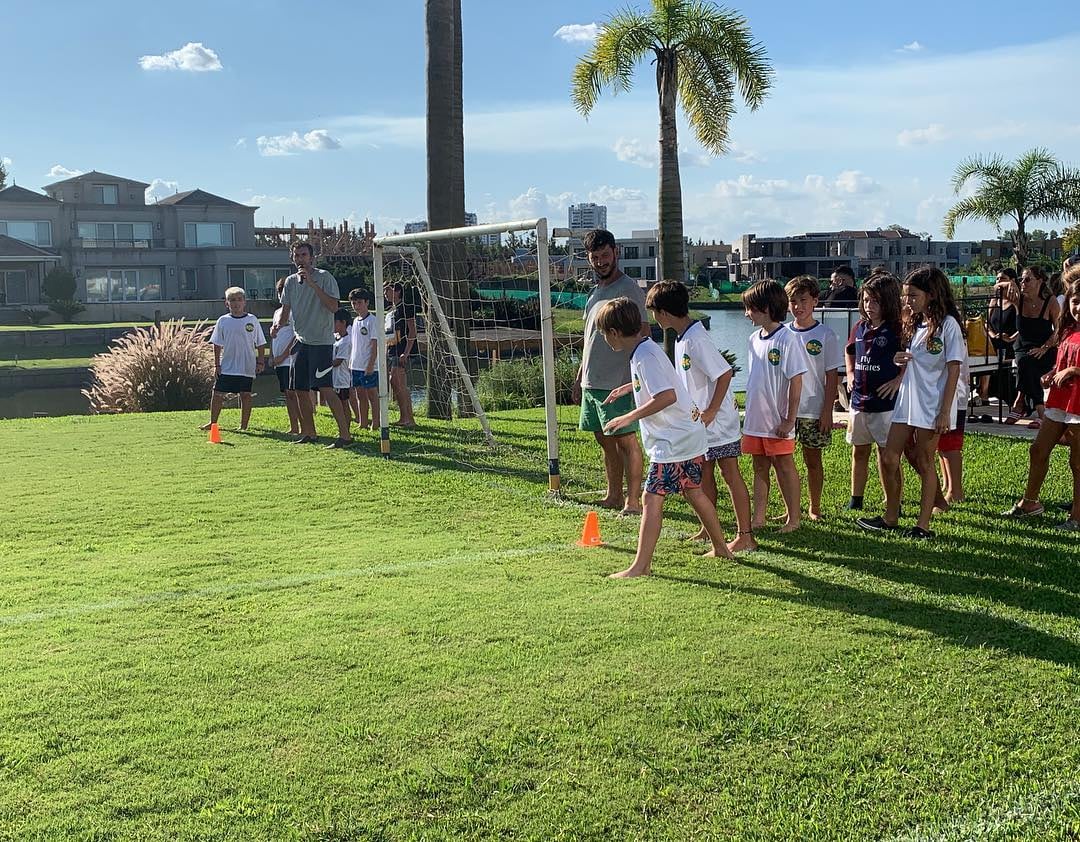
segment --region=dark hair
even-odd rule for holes
[[[687,287],[681,282],[670,280],[663,280],[650,288],[646,296],[646,308],[652,310],[661,310],[677,318],[683,318],[688,315],[689,293]]]
[[[282,277],[277,280],[275,285],[275,289],[278,297],[282,295],[286,281],[286,277]]]
[[[927,295],[926,314],[915,314],[903,313],[903,330],[905,343],[909,345],[916,329],[925,318],[928,329],[927,336],[927,343],[939,333],[946,318],[951,315],[956,321],[962,333],[964,333],[964,324],[953,297],[950,283],[946,275],[939,268],[926,266],[913,270],[904,280],[904,285],[914,286]]]
[[[900,282],[895,276],[887,272],[880,272],[873,275],[862,284],[859,300],[859,310],[863,323],[870,324],[870,320],[866,312],[863,301],[863,295],[870,295],[878,302],[883,322],[889,325],[892,330],[899,334],[901,327]]]
[[[593,229],[586,234],[583,239],[583,245],[586,251],[590,253],[597,251],[606,246],[610,246],[614,249],[616,245],[616,241],[612,233],[604,229]]]
[[[620,297],[609,301],[600,308],[596,318],[596,326],[602,332],[614,331],[624,337],[635,336],[641,332],[642,322],[642,315],[636,303],[625,297]]]
[[[785,291],[789,299],[805,294],[809,294],[812,298],[816,300],[820,299],[820,286],[817,278],[810,275],[800,275],[789,281],[785,286]]]
[[[1048,285],[1052,294],[1056,296],[1064,293],[1064,285],[1062,281],[1062,272],[1055,272],[1049,275]]]
[[[1040,282],[1039,297],[1045,300],[1051,298],[1051,292],[1048,275],[1043,267],[1036,265],[1024,266],[1020,276],[1026,270]]]
[[[339,307],[334,314],[334,322],[340,321],[343,322],[347,325],[351,323],[351,316],[348,310]]]
[[[773,322],[782,322],[788,307],[788,299],[784,289],[779,283],[773,280],[766,280],[756,282],[742,293],[741,298],[744,307],[761,312],[767,312]]]
[[[1078,329],[1078,324],[1072,315],[1070,304],[1071,299],[1080,295],[1080,261],[1069,266],[1062,275],[1065,286],[1065,298],[1058,320],[1057,329],[1059,342],[1064,338],[1066,334]]]
[[[878,264],[871,269],[869,277],[881,274],[890,274],[886,265],[884,264]]]
[[[297,242],[292,245],[292,250],[294,251],[302,249],[306,249],[311,257],[314,257],[314,253],[313,246],[308,242]]]
[[[842,265],[837,267],[833,270],[833,274],[848,276],[853,282],[855,279],[855,273],[849,265]]]
[[[1008,267],[1003,267],[999,266],[995,271],[995,276],[1003,274],[1015,283],[1018,279],[1015,269]]]
[[[348,296],[350,301],[365,300],[370,303],[372,299],[372,293],[365,289],[357,287],[351,290]]]

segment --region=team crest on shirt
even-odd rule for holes
[[[885,347],[888,343],[888,338],[885,336],[876,336],[872,343],[878,347]]]
[[[691,415],[692,420],[696,422],[700,420],[701,416],[699,409],[696,404],[692,404],[692,408]]]
[[[689,371],[691,367],[691,359],[689,355],[684,353],[681,359],[681,366],[684,371]]]
[[[944,347],[941,339],[937,337],[934,337],[927,342],[927,349],[930,354],[937,355],[941,353]]]
[[[776,348],[772,348],[768,353],[767,357],[770,364],[774,366],[780,365],[782,356],[780,350]]]
[[[633,388],[635,392],[640,392],[641,388],[641,383],[640,379],[636,373],[633,377]]]
[[[816,356],[820,355],[823,349],[822,343],[818,340],[810,340],[806,345],[807,352],[812,356]]]
[[[246,332],[251,333],[254,331],[254,326],[250,323],[246,323],[245,328]]]
[[[360,331],[362,335],[367,336],[368,334],[368,329],[366,326],[362,326]]]

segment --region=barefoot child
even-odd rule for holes
[[[379,429],[378,375],[377,368],[377,339],[374,314],[369,313],[370,293],[356,288],[350,294],[349,299],[356,315],[350,330],[351,342],[350,366],[352,377],[354,411],[361,429]]]
[[[251,390],[255,375],[263,370],[266,339],[261,325],[256,317],[246,312],[246,299],[244,290],[238,287],[229,287],[225,293],[225,299],[230,312],[217,320],[210,339],[214,349],[216,379],[210,406],[210,421],[199,429],[207,430],[217,422],[227,393],[239,394],[241,411],[240,430],[247,430],[251,412]]]
[[[860,293],[860,320],[853,328],[846,351],[847,374],[851,411],[846,437],[852,446],[851,493],[848,509],[862,510],[872,445],[877,445],[879,475],[884,488],[885,482],[881,457],[887,441],[900,380],[900,369],[893,359],[901,349],[900,283],[891,274],[878,274],[863,283]]]
[[[351,319],[347,310],[338,307],[334,315],[334,330],[336,338],[333,346],[332,357],[332,385],[343,405],[347,428],[351,421],[351,406],[350,397],[352,386],[352,375],[350,367],[351,341],[349,330]]]
[[[792,532],[800,526],[800,483],[793,456],[795,447],[794,430],[801,397],[803,375],[808,369],[805,353],[795,334],[781,323],[787,310],[788,300],[783,287],[775,281],[758,281],[741,294],[747,318],[758,328],[749,338],[747,395],[741,447],[743,453],[752,455],[754,468],[752,529],[762,528],[766,521],[771,469],[776,470],[778,484],[787,510],[786,521],[779,532]]]
[[[908,350],[896,353],[895,362],[904,369],[885,451],[881,456],[885,486],[885,514],[879,517],[858,519],[859,526],[870,531],[894,530],[898,524],[901,488],[900,462],[911,434],[915,434],[914,461],[921,480],[920,514],[917,525],[906,533],[910,537],[923,540],[935,537],[929,527],[934,508],[942,499],[934,457],[940,435],[954,428],[956,420],[956,391],[962,363],[967,354],[963,331],[948,279],[938,268],[926,267],[912,271],[903,282],[903,331]]]
[[[716,515],[715,507],[701,489],[702,469],[706,447],[706,435],[697,410],[664,353],[651,339],[641,337],[642,314],[636,303],[627,298],[616,298],[602,305],[596,317],[596,327],[615,352],[630,351],[631,382],[613,390],[606,400],[611,403],[632,392],[636,408],[607,422],[603,430],[610,435],[636,422],[640,423],[642,442],[650,458],[643,495],[643,510],[635,559],[628,569],[612,574],[612,578],[628,578],[650,574],[653,555],[662,525],[664,498],[669,493],[682,493],[698,515],[712,542],[712,550],[705,556],[732,558]]]
[[[296,340],[294,328],[291,320],[282,326],[271,340],[271,362],[274,367],[281,393],[285,400],[290,425],[289,434],[298,436],[300,432],[299,393],[292,388],[292,373]],[[276,289],[279,302],[283,293],[285,278],[277,280]],[[280,306],[274,313],[273,324],[279,324],[282,310]]]
[[[809,274],[792,279],[785,287],[793,320],[787,326],[796,336],[805,349],[808,368],[803,380],[796,426],[796,439],[802,447],[803,460],[806,467],[809,502],[808,517],[815,521],[821,519],[821,498],[824,482],[822,452],[832,441],[833,408],[837,398],[839,383],[839,371],[844,368],[844,358],[838,339],[832,330],[814,318],[814,311],[818,306],[820,291],[817,279]]]
[[[1066,531],[1080,531],[1080,265],[1068,267],[1064,276],[1067,283],[1064,303],[1058,325],[1058,353],[1053,373],[1049,375],[1050,393],[1045,405],[1044,421],[1030,449],[1029,473],[1024,497],[1004,514],[1010,517],[1021,518],[1039,515],[1046,510],[1038,498],[1048,470],[1051,453],[1055,445],[1064,438],[1070,442],[1070,466],[1073,482],[1073,498],[1069,518],[1056,528]],[[1064,433],[1071,433],[1071,438]]]
[[[748,490],[739,470],[738,459],[740,452],[740,417],[730,387],[733,375],[731,366],[716,347],[700,322],[689,317],[689,294],[685,285],[675,281],[663,281],[650,288],[645,304],[661,327],[674,329],[678,335],[675,345],[676,372],[694,404],[701,409],[701,420],[706,429],[706,450],[702,476],[702,489],[715,507],[717,500],[715,469],[718,465],[729,492],[736,517],[738,533],[735,540],[727,545],[731,552],[757,549],[750,527],[750,504]],[[704,523],[694,539],[706,539],[708,535]]]

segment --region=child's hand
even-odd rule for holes
[[[818,425],[821,435],[826,436],[830,435],[833,428],[833,424],[834,420],[832,407],[823,410],[818,422]]]
[[[794,428],[795,422],[795,418],[789,419],[783,419],[777,429],[778,438],[787,438]]]
[[[602,404],[607,404],[612,403],[626,395],[629,394],[632,388],[632,384],[625,384],[612,390]]]
[[[894,356],[894,363],[898,366],[903,366],[907,364],[912,360],[913,356],[909,351],[899,351]]]
[[[368,377],[369,376],[374,373],[374,365],[370,365],[365,369],[365,373]]]
[[[700,421],[707,427],[712,424],[718,414],[717,410],[713,410],[707,408],[700,413]]]
[[[265,359],[262,357],[258,357],[256,363],[256,374],[261,373],[265,368]]]
[[[947,410],[942,410],[936,415],[934,430],[938,435],[942,435],[948,432],[949,430],[952,413]]]
[[[902,378],[899,376],[879,386],[877,392],[879,397],[886,399],[891,398],[897,394],[899,389]]]
[[[1052,371],[1044,375],[1040,379],[1040,383],[1043,389],[1049,388],[1049,387],[1054,384],[1056,377],[1055,373]]]
[[[633,420],[627,415],[622,415],[608,422],[604,428],[604,432],[610,435],[611,434],[630,425]]]
[[[281,328],[280,324],[274,323],[271,327],[269,332],[270,338],[276,338]]]
[[[1052,385],[1058,387],[1062,387],[1071,379],[1077,376],[1080,370],[1075,367],[1069,367],[1055,373],[1052,379]]]

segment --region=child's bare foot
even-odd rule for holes
[[[622,509],[619,513],[620,516],[625,517],[632,517],[641,516],[643,510],[639,509],[632,509],[627,507]]]
[[[613,498],[604,497],[595,504],[600,508],[607,509],[622,509],[624,505],[624,501],[623,497]]]
[[[698,557],[705,558],[725,558],[731,560],[734,558],[730,549],[725,544],[721,544],[720,548],[714,547],[710,550],[703,553]]]
[[[293,435],[293,436],[301,434],[299,429],[291,429],[288,431],[288,435]]]
[[[819,521],[823,518],[820,512],[809,511],[807,514],[808,519],[812,521]]]
[[[615,573],[609,575],[608,578],[615,579],[622,579],[633,578],[641,576],[647,576],[651,574],[651,566],[646,566],[640,568],[633,566],[625,570]]]
[[[746,533],[739,533],[735,539],[727,544],[728,549],[732,554],[744,551],[754,551],[759,547],[751,532]]]
[[[785,534],[793,532],[799,529],[801,524],[799,520],[790,521],[790,520],[778,529],[779,534]]]
[[[211,429],[212,423],[208,422],[199,427],[199,430],[203,431],[207,431]]]
[[[764,528],[766,524],[764,520],[755,519],[751,524],[751,530],[754,531],[759,530]]]

